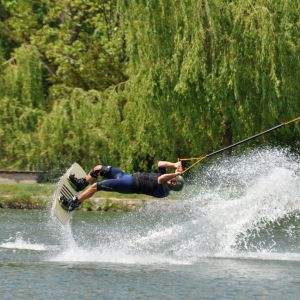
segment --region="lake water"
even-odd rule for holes
[[[203,165],[178,200],[153,204],[140,211],[124,214],[108,214],[76,212],[70,226],[62,227],[51,215],[51,207],[48,211],[0,210],[0,299],[207,299],[299,299],[300,289],[300,172],[299,159],[280,149],[255,150],[247,155]]]

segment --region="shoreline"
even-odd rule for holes
[[[98,197],[85,201],[77,210],[84,211],[96,211],[105,212],[109,211],[118,212],[126,212],[131,211],[145,207],[146,204],[153,202],[157,202],[157,200],[143,199],[140,200],[136,199],[126,199],[106,198]],[[15,209],[38,210],[45,210],[52,206],[52,200],[46,197],[48,199],[40,199],[20,200],[9,198],[5,199],[5,200],[1,199],[0,204],[0,209]]]
[[[49,209],[52,205],[52,200],[53,192],[55,188],[55,184],[0,184],[0,209],[17,209],[40,210],[44,210]],[[77,210],[84,211],[115,212],[127,212],[139,209],[144,207],[148,204],[162,201],[160,200],[143,195],[125,195],[116,193],[100,192],[93,197],[85,201]]]

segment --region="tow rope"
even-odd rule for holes
[[[300,116],[296,118],[282,123],[269,129],[254,135],[250,137],[225,147],[218,150],[210,153],[204,156],[198,157],[182,158],[178,158],[179,161],[191,161],[196,160],[196,162],[195,162],[183,171],[182,174],[186,173],[188,171],[199,163],[205,159],[217,154],[221,153],[244,143],[251,140],[268,133],[272,131],[276,130],[286,125],[300,121]]]

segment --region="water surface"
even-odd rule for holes
[[[281,149],[255,150],[246,155],[204,165],[179,199],[164,203],[155,203],[140,211],[125,214],[75,213],[70,226],[62,227],[51,215],[51,211],[0,210],[0,299],[197,299],[297,299],[300,291],[300,212],[300,171],[298,158]]]

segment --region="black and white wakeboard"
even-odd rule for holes
[[[72,165],[65,173],[61,178],[59,182],[53,195],[53,199],[52,214],[53,215],[64,225],[65,225],[69,222],[73,212],[69,212],[67,207],[65,207],[60,203],[59,198],[62,195],[69,199],[78,194],[72,186],[69,181],[68,178],[70,174],[74,174],[76,178],[82,178],[86,176],[86,173],[78,163],[73,163]]]

